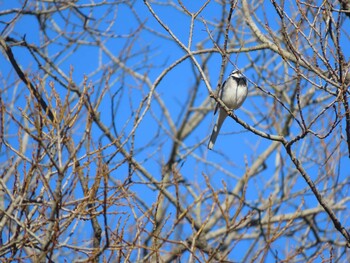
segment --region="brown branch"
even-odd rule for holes
[[[18,76],[25,84],[31,92],[35,97],[45,113],[46,114],[47,114],[53,124],[55,121],[55,117],[53,113],[49,107],[48,108],[47,104],[33,84],[30,81],[21,69],[16,60],[10,47],[6,44],[5,40],[1,37],[0,38],[0,44],[7,56],[11,64],[15,70]]]
[[[301,174],[307,183],[317,199],[319,203],[324,209],[329,216],[333,223],[335,227],[345,238],[347,242],[347,245],[350,249],[350,236],[348,232],[336,216],[332,209],[326,201],[322,196],[316,187],[314,183],[310,177],[304,169],[295,154],[292,150],[290,144],[284,144],[287,153],[290,157],[292,161],[297,169]]]

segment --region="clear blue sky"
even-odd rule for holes
[[[206,188],[202,174],[210,175],[211,183],[215,189],[223,188],[223,181],[231,190],[237,181],[226,174],[228,173],[239,178],[243,176],[246,170],[271,143],[247,131],[231,119],[227,119],[218,138],[214,151],[207,151],[207,141],[216,118],[210,113],[184,142],[188,148],[204,140],[202,145],[181,161],[178,167],[180,172],[188,182],[198,182],[198,193],[202,187]],[[144,49],[151,50],[147,59],[142,55],[137,55],[126,63],[128,67],[138,69],[138,73],[147,74],[151,81],[155,80],[163,70],[185,54],[173,41],[162,38],[151,32],[141,31],[133,43],[125,36],[134,33],[139,24],[126,5],[120,5],[117,12],[115,24],[110,28],[110,20],[115,18],[112,13],[106,17],[100,27],[102,31],[107,28],[121,37],[106,42],[115,55],[124,56],[131,42],[135,53]],[[152,102],[152,110],[148,112],[136,133],[135,147],[140,149],[135,158],[159,180],[161,179],[160,162],[166,162],[171,149],[172,142],[169,126],[165,120],[156,144],[146,149],[141,148],[154,140],[154,135],[160,127],[153,115],[160,116],[161,110],[156,102]],[[168,108],[174,122],[178,125],[186,101],[195,83],[193,71],[197,71],[187,59],[167,74],[156,89]],[[57,60],[60,64],[60,69],[69,75],[70,68],[74,68],[72,80],[81,85],[85,76],[89,76],[88,81],[94,84],[99,82],[102,74],[91,75],[99,65],[114,66],[109,58],[93,46],[73,45],[73,48],[61,55]],[[161,6],[153,7],[161,18],[180,40],[187,44],[190,20],[174,8],[165,8]],[[25,35],[28,43],[39,43],[38,24],[35,16],[21,16],[9,36],[19,39]],[[248,185],[247,200],[259,200],[258,194],[275,172],[275,163],[277,159],[276,150],[266,162],[266,169]],[[138,81],[128,76],[122,84],[118,80],[121,75],[117,73],[110,79],[112,93],[126,86],[132,94],[132,104],[136,108],[149,89],[141,85]],[[256,95],[256,90],[251,83],[248,91],[256,96],[249,96],[241,109],[236,111],[237,116],[252,125],[256,122],[247,113],[259,110],[263,113],[266,103],[272,103],[272,99],[265,101]],[[200,21],[201,17],[214,20],[222,14],[215,1],[212,0],[195,24],[193,43],[208,37],[204,24]],[[121,103],[120,115],[116,116],[118,127],[128,131],[132,130],[133,120],[127,123],[131,115],[129,95],[124,93]],[[148,27],[164,35],[169,36],[159,25],[151,15],[142,0],[134,4],[140,19]],[[22,68],[37,74],[36,64],[26,49],[13,47],[13,51]],[[215,53],[208,64],[210,83],[215,89],[218,79],[222,57]],[[149,205],[156,202],[157,194],[142,184],[136,184],[131,188]],[[109,96],[100,105],[101,117],[106,124],[110,124],[111,118]],[[229,58],[240,68],[244,69],[248,62],[246,54],[234,55]],[[16,96],[22,95],[15,105],[24,108],[26,98],[30,95],[22,83]],[[5,57],[0,55],[0,69],[3,78],[13,71]],[[343,158],[340,164],[340,181],[349,175],[349,158]],[[196,100],[196,107],[208,97],[208,91],[202,81]],[[123,180],[128,170],[126,164],[111,174],[117,179]],[[0,11],[13,7],[20,7],[17,1],[3,1],[0,5]],[[197,10],[203,1],[186,1],[186,6],[191,10]],[[305,182],[300,176],[293,188],[294,192],[306,188]],[[306,194],[307,203],[304,207],[312,207],[316,205],[314,197]],[[250,80],[260,79],[257,72],[250,70],[245,73]],[[62,49],[62,45],[49,45],[50,54],[54,54]],[[106,7],[102,7],[93,12],[96,19],[105,14]],[[309,172],[316,175],[320,173],[319,167],[307,167]],[[214,163],[223,170],[219,171],[211,165],[202,164],[201,160]],[[229,64],[225,72],[225,78],[235,66]],[[264,199],[271,195],[273,188],[263,192]],[[232,257],[239,259],[239,249],[232,251]],[[53,17],[63,27],[61,16],[57,14]],[[57,90],[63,94],[67,92],[56,82]],[[302,153],[304,145],[299,144],[296,150],[298,154]],[[275,14],[272,10],[269,19],[272,27]],[[214,46],[209,39],[205,45],[206,49]],[[99,137],[100,131],[95,127],[94,136]],[[185,154],[188,149],[181,147],[181,154]],[[300,205],[301,199],[295,198],[296,205]],[[158,144],[165,144],[158,153]],[[113,152],[115,148],[109,148],[105,153]],[[258,53],[250,52],[250,56],[256,57]],[[208,29],[216,31],[210,24]],[[11,96],[11,89],[5,95]],[[89,14],[89,9],[85,9],[85,14]],[[5,25],[0,24],[1,32]],[[68,54],[76,47],[73,54]],[[19,114],[18,110],[14,109],[15,114]],[[285,156],[283,148],[280,153]],[[9,80],[13,81],[14,73]],[[283,239],[279,245],[283,247]],[[267,8],[271,3],[265,3]],[[286,166],[291,164],[286,160]],[[136,176],[134,181],[140,181]],[[289,207],[283,212],[289,212]],[[151,69],[144,66],[151,65]],[[64,39],[58,38],[64,43]],[[84,232],[88,236],[90,232]],[[18,141],[13,139],[14,144]],[[192,199],[188,196],[183,198]]]

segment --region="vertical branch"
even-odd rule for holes
[[[218,93],[220,89],[224,73],[224,70],[228,60],[227,53],[227,48],[229,37],[229,31],[231,27],[231,23],[232,15],[237,3],[237,1],[230,1],[230,8],[227,19],[224,37],[223,49],[222,51],[220,47],[215,41],[214,44],[216,47],[220,52],[222,58],[222,62],[220,68],[220,72],[218,84]]]
[[[346,132],[346,140],[348,148],[348,155],[350,159],[350,113],[348,99],[347,93],[347,89],[343,83],[343,88],[341,92],[342,92],[342,99],[345,113],[345,117],[346,127],[345,126]]]
[[[345,113],[346,131],[346,138],[348,149],[348,156],[350,159],[350,111],[349,107],[348,98],[347,82],[343,75],[344,71],[344,56],[341,49],[340,40],[340,20],[341,16],[339,13],[338,16],[336,27],[336,40],[335,44],[338,57],[339,75],[339,81],[341,85],[340,91],[342,96],[342,101]]]

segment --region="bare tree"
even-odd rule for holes
[[[0,255],[3,262],[17,261],[52,262],[70,261],[79,262],[311,262],[344,262],[349,259],[350,236],[348,231],[350,131],[350,114],[348,101],[350,77],[349,44],[349,10],[347,1],[203,1],[69,1],[23,0],[0,5],[1,45],[0,142]],[[240,69],[249,81],[249,95],[242,108],[231,113],[218,97],[216,92],[231,69]],[[212,110],[216,102],[230,114],[212,152],[207,149],[207,140],[213,123]]]

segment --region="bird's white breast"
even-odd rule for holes
[[[234,110],[240,107],[243,103],[247,96],[247,91],[248,93],[247,87],[244,82],[243,80],[242,80],[237,83],[237,82],[234,78],[230,77],[229,77],[223,87],[222,92],[224,92],[221,97],[226,106],[231,109]]]

